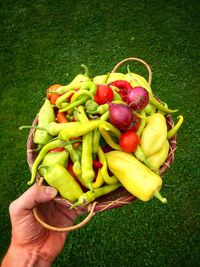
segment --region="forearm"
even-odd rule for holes
[[[2,262],[1,267],[16,267],[16,265],[19,267],[49,267],[52,265],[52,261],[49,260],[45,258],[43,258],[35,251],[27,251],[26,248],[22,248],[20,249],[11,245],[10,246]]]

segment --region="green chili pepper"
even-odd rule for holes
[[[121,148],[119,144],[115,142],[111,136],[108,132],[110,131],[112,133],[118,138],[120,137],[121,133],[118,129],[108,122],[104,121],[104,123],[99,126],[99,129],[101,134],[107,143],[113,148],[117,150],[121,150]]]
[[[63,103],[75,92],[75,90],[72,90],[68,91],[59,97],[56,101],[56,107],[60,109],[64,108],[63,107],[63,105],[67,105],[67,103]]]
[[[139,127],[137,131],[137,135],[140,137],[144,128],[146,124],[146,118],[145,111],[143,108],[140,113],[140,114],[142,117],[140,119],[140,123]]]
[[[101,115],[100,120],[105,121],[107,121],[109,118],[109,111],[105,112],[105,113]]]
[[[79,198],[77,202],[70,207],[71,208],[73,208],[80,205],[86,205],[90,203],[99,197],[107,194],[114,191],[115,190],[121,186],[121,184],[120,183],[116,183],[111,185],[107,185],[97,188],[98,189],[94,189],[94,192],[90,191],[87,192],[82,194]]]
[[[99,145],[98,153],[99,161],[99,162],[103,164],[103,165],[100,170],[104,180],[107,184],[115,184],[117,182],[117,178],[113,175],[114,176],[109,176],[108,171],[108,169],[106,157],[103,151]]]
[[[40,175],[44,176],[44,168],[42,168],[42,166],[46,166],[50,167],[58,163],[65,167],[66,167],[69,155],[68,151],[64,150],[63,151],[55,152],[51,152],[46,154],[40,166],[38,167]]]
[[[89,97],[87,95],[83,95],[83,96],[80,97],[82,98],[75,100],[77,101],[72,102],[66,107],[60,110],[60,112],[64,112],[74,108],[75,107],[79,106],[79,105],[83,104],[87,101]],[[93,95],[95,95],[97,88],[96,84],[94,82],[90,81],[89,81],[85,83],[80,87],[80,90],[88,90],[90,94],[90,96]]]
[[[90,190],[93,191],[92,184],[93,178],[94,180],[95,174],[93,168],[92,146],[93,136],[93,135],[92,131],[89,132],[83,135],[82,144],[81,166],[82,168],[82,177],[83,181],[87,184]],[[79,106],[81,107],[78,107],[78,112],[79,110],[78,116],[81,123],[84,124],[88,123],[89,121],[84,111],[84,107],[83,106]]]
[[[79,160],[81,154],[80,150],[76,149],[76,150],[73,148],[72,144],[67,144],[65,147],[65,148],[69,153],[71,159],[73,163]]]
[[[98,128],[97,128],[93,130],[93,138],[92,142],[93,146],[92,144],[93,152],[93,156],[95,159],[96,153],[97,155],[99,145],[100,137],[100,132]]]
[[[95,180],[94,182],[93,180],[92,187],[92,188],[96,189],[103,185],[104,184],[104,180],[101,172],[101,168],[100,170],[99,168],[97,176]]]
[[[179,120],[175,126],[169,131],[168,130],[167,137],[169,139],[176,134],[176,133],[182,124],[184,119],[182,115],[180,115],[176,118],[178,119],[179,119]]]
[[[81,167],[82,165],[82,179],[87,183],[90,190],[93,191],[92,184],[93,178],[94,180],[95,175],[94,171],[92,167],[92,132],[86,133],[88,134],[83,135],[82,148]]]
[[[75,92],[71,99],[71,103],[72,103],[77,100],[80,96],[85,95],[89,96],[93,101],[94,97],[92,93],[86,90],[82,89],[78,90],[80,91]]]
[[[82,178],[82,174],[81,161],[81,155],[82,153],[80,149],[74,149],[72,145],[70,144],[66,146],[65,145],[65,150],[66,148],[68,152],[69,152],[71,160],[72,160],[73,164],[73,171],[76,176],[82,185],[86,187],[87,189],[88,187],[88,186]]]
[[[87,121],[89,122],[82,124],[84,123],[78,122],[70,122],[66,123],[66,128],[61,131],[60,131],[59,135],[58,135],[60,139],[65,140],[67,140],[73,137],[78,137],[83,135],[91,131],[100,126],[103,122],[104,121],[98,120],[95,120],[91,121]]]
[[[167,107],[161,104],[153,95],[149,94],[149,103],[156,107],[158,109],[166,113],[173,113],[178,111],[179,110],[174,110],[170,109]]]
[[[143,163],[149,168],[153,170],[153,168],[146,158],[142,149],[140,145],[138,145],[136,150],[134,152],[135,157],[140,161]],[[155,172],[157,173],[156,170]]]
[[[19,129],[21,130],[26,128],[30,128],[39,129],[48,132],[49,135],[55,136],[59,135],[60,138],[64,140],[74,137],[80,136],[98,127],[103,122],[100,120],[92,120],[94,121],[89,121],[88,123],[83,125],[81,122],[73,122],[61,123],[51,122],[46,128],[42,127],[34,126],[21,126]]]
[[[55,148],[60,147],[64,147],[68,143],[62,140],[58,139],[49,143],[44,146],[43,147],[40,151],[34,162],[32,166],[31,173],[31,178],[29,182],[28,180],[28,185],[32,185],[34,183],[37,172],[38,167],[41,162],[45,156],[48,151]],[[76,141],[72,141],[70,143],[74,142]]]
[[[97,127],[93,132],[93,157],[95,158],[97,153],[98,153],[99,144],[101,136],[100,130]],[[105,121],[107,121],[109,117],[109,111],[105,112],[100,118],[100,120]],[[105,134],[104,135],[105,137]]]
[[[83,193],[83,192],[79,185],[70,174],[66,169],[65,167],[58,163],[53,166],[46,169],[44,173],[44,178],[49,185],[57,189],[61,196],[66,199],[72,202],[77,201],[79,198]]]

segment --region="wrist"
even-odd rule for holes
[[[14,267],[16,266],[16,262],[18,267],[50,267],[52,264],[53,260],[48,258],[43,255],[39,255],[41,254],[37,251],[34,251],[34,249],[29,250],[28,248],[22,247],[21,248],[11,244],[2,262],[2,263],[1,267]]]

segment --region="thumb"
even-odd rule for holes
[[[32,186],[17,199],[11,203],[10,207],[10,211],[13,211],[15,214],[22,215],[28,211],[32,210],[32,209],[40,203],[42,203],[47,202],[51,200],[57,195],[57,191],[56,189],[49,186],[39,186],[35,184],[35,185]]]

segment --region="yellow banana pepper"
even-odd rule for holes
[[[164,203],[168,202],[165,197],[164,199],[159,192],[162,185],[162,181],[161,177],[156,174],[138,160],[132,155],[125,152],[119,151],[113,151],[106,153],[106,155],[108,166],[111,171],[120,182],[126,189],[128,191],[139,199],[143,201],[148,201],[154,196],[156,197]]]
[[[167,126],[165,117],[162,114],[158,113],[154,113],[154,114],[148,117],[146,126],[143,130],[141,137],[141,141],[140,144],[145,156],[148,157],[160,150],[164,143],[167,138]]]
[[[124,76],[126,76],[122,73],[111,73],[108,75],[109,74],[101,75],[97,76],[93,78],[93,82],[96,84],[101,84],[110,83],[116,80],[124,80]]]
[[[167,158],[169,150],[169,143],[167,139],[166,139],[163,145],[160,150],[157,151],[157,152],[150,156],[146,158],[151,167],[152,170],[156,171],[160,168]]]

